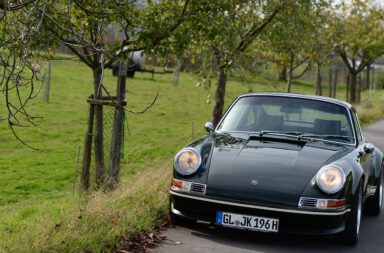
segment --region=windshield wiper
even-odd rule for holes
[[[325,140],[334,139],[339,139],[348,141],[352,141],[353,139],[354,138],[350,136],[336,135],[330,135],[312,134],[301,134],[299,137],[299,139],[304,138],[312,138],[310,137],[316,138],[320,138]]]
[[[266,134],[270,134],[280,136],[290,136],[288,137],[297,136],[301,136],[305,133],[301,132],[295,131],[276,131],[262,130],[258,132],[253,132],[249,133],[250,138],[252,136],[254,136],[261,137]]]

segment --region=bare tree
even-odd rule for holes
[[[40,50],[41,40],[39,40],[39,34],[42,24],[43,19],[39,8],[43,8],[47,1],[32,0],[27,1],[0,1],[0,81],[0,89],[2,93],[0,97],[4,99],[6,108],[6,115],[0,115],[0,121],[6,121],[9,127],[17,139],[27,146],[31,147],[20,138],[16,131],[16,127],[27,127],[31,125],[35,125],[34,120],[36,117],[31,115],[27,110],[27,105],[30,100],[36,97],[41,86],[44,76],[41,70],[41,66],[43,61],[38,52]]]

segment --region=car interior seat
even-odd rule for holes
[[[335,120],[331,120],[315,119],[313,127],[314,133],[318,134],[329,135],[340,135],[341,133],[341,121]]]
[[[284,116],[266,115],[265,115],[260,123],[257,127],[257,131],[265,130],[274,131],[282,131],[284,127]]]

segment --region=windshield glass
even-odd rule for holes
[[[294,98],[266,96],[251,96],[249,97],[244,97],[238,100],[225,117],[218,129],[220,131],[235,131],[256,132],[265,131],[298,132],[309,135],[317,135],[313,138],[327,139],[332,141],[354,143],[355,141],[348,111],[345,107],[332,103],[300,98]]]

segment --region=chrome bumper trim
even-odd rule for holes
[[[342,215],[351,211],[350,209],[342,210],[344,211],[334,212],[314,212],[310,211],[292,210],[280,208],[276,208],[260,206],[245,204],[237,203],[226,201],[207,198],[189,195],[176,192],[175,192],[171,190],[170,194],[181,197],[197,200],[214,203],[228,205],[247,208],[263,210],[280,212],[287,213],[303,214],[310,215],[334,216]]]

